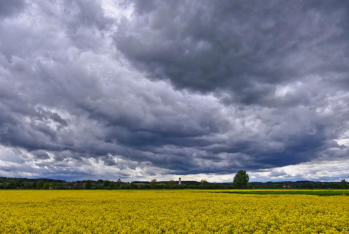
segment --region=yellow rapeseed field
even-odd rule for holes
[[[142,191],[138,190],[106,191],[56,191],[2,190],[0,194],[0,233],[141,233],[210,233],[214,232],[233,233],[349,233],[349,196],[282,195],[263,195],[215,193],[219,191],[189,190],[152,190]]]

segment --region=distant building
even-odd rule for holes
[[[181,185],[181,178],[179,178],[178,185]]]

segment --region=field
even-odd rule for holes
[[[0,233],[57,233],[61,232],[66,233],[159,233],[163,232],[176,233],[210,233],[214,232],[233,233],[320,233],[349,233],[349,199],[348,192],[339,190],[333,191],[286,191],[282,190],[254,191],[248,190],[243,191],[181,190],[124,190],[120,191],[96,190],[55,191],[51,190],[1,190],[0,195]]]

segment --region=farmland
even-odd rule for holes
[[[160,190],[79,190],[66,191],[62,190],[1,190],[0,195],[0,233],[59,233],[109,233],[113,232],[128,233],[158,233],[162,232],[175,233],[185,233],[189,232],[204,233],[220,232],[227,233],[249,233],[253,232],[262,233],[316,233],[320,232],[337,233],[349,233],[349,199],[348,192],[343,190],[311,190],[307,191],[267,190]]]

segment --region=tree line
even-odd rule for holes
[[[174,180],[168,181],[158,181],[154,180],[150,181],[142,181],[124,182],[119,179],[115,181],[105,180],[88,180],[68,182],[63,180],[45,179],[8,178],[4,177],[0,177],[0,189],[349,189],[349,183],[344,180],[337,182],[326,182],[304,181],[298,181],[294,182],[290,181],[276,182],[249,182],[249,177],[245,170],[239,170],[235,176],[233,182],[229,183],[211,183],[205,180],[197,181],[181,181],[181,184]]]

